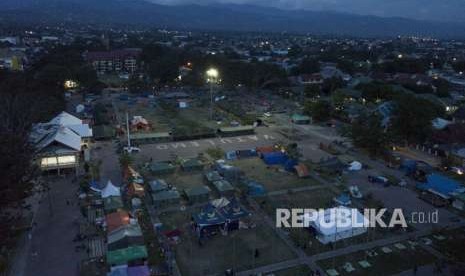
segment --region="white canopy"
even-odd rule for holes
[[[113,196],[121,196],[121,193],[119,188],[113,185],[111,181],[109,180],[106,186],[102,189],[101,194],[102,198],[107,198]]]
[[[318,232],[317,239],[324,244],[351,237],[365,233],[367,231],[368,219],[356,209],[352,209],[342,206],[338,206],[338,207],[327,209],[322,212],[314,211],[304,214],[304,220],[309,221],[309,226],[313,227]],[[342,216],[342,211],[347,211],[350,215],[347,217]]]
[[[354,162],[350,163],[348,170],[353,171],[357,171],[362,169],[362,165],[361,163],[357,161],[352,161]]]

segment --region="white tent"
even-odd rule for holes
[[[362,169],[362,165],[361,163],[357,161],[352,161],[354,162],[350,163],[348,170],[353,171],[358,171]]]
[[[121,193],[119,188],[113,185],[111,181],[109,180],[106,186],[102,189],[101,194],[102,198],[107,198],[113,196],[121,196]]]
[[[309,221],[309,226],[315,229],[317,233],[317,238],[321,243],[325,244],[348,238],[362,234],[367,231],[368,219],[356,209],[346,208],[348,207],[341,206],[319,211],[314,211],[304,214],[304,221]],[[349,213],[348,217],[343,215],[344,212]],[[349,221],[349,223],[345,222]]]

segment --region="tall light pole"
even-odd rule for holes
[[[218,70],[214,68],[211,68],[206,71],[207,77],[207,81],[210,85],[210,120],[213,120],[213,85],[217,83],[218,81],[219,74]]]

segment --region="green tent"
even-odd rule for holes
[[[115,211],[124,207],[122,199],[120,196],[111,196],[107,198],[105,198],[103,199],[103,203],[105,212],[108,213]]]
[[[155,162],[150,165],[150,170],[153,174],[158,175],[169,174],[174,173],[176,168],[172,163],[166,162]]]
[[[94,140],[98,140],[113,139],[116,135],[116,130],[112,127],[108,125],[97,125],[92,128]]]
[[[144,259],[148,257],[147,248],[144,246],[133,246],[123,249],[121,249],[107,252],[107,263],[110,265],[123,265],[135,260]]]
[[[210,188],[206,187],[208,186],[200,186],[194,187],[187,189],[185,189],[184,192],[189,201],[194,202],[204,202],[209,200]]]
[[[184,171],[190,171],[201,170],[203,169],[203,165],[199,160],[194,158],[195,159],[189,159],[184,161],[181,166]]]
[[[293,114],[292,117],[292,122],[296,124],[309,124],[311,120],[311,118],[310,117],[305,115]]]

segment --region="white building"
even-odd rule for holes
[[[81,120],[74,116],[66,112],[62,112],[57,116],[47,123],[42,123],[36,124],[33,128],[30,136],[30,140],[36,148],[36,159],[38,164],[43,171],[56,170],[60,171],[66,169],[77,169],[79,165],[79,161],[81,154],[81,150],[85,147],[92,137],[92,131],[88,124],[83,124]]]

